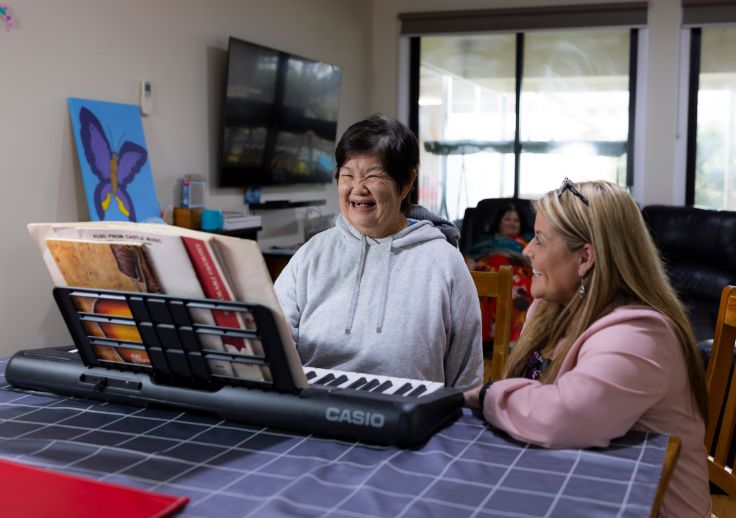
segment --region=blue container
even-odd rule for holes
[[[223,226],[223,214],[221,210],[206,209],[202,212],[201,217],[201,229],[204,231],[212,232],[221,230]]]

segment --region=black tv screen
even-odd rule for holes
[[[222,136],[222,148],[219,183],[221,187],[240,186],[244,187],[306,183],[331,183],[334,171],[334,155],[341,77],[341,67],[269,48],[230,37],[226,73]]]

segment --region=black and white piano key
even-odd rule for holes
[[[373,392],[379,392],[383,394],[411,397],[416,397],[430,394],[439,389],[444,387],[443,383],[428,381],[343,371],[334,369],[326,369],[311,367],[303,367],[310,384]]]

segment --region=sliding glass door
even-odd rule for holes
[[[418,45],[412,45],[418,83],[416,103],[421,156],[418,197],[419,203],[453,220],[462,219],[465,207],[473,207],[483,198],[516,196],[534,198],[558,185],[565,176],[574,180],[603,179],[631,186],[631,144],[633,137],[634,92],[638,30],[626,28],[602,28],[465,35],[421,36]]]

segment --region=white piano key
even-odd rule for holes
[[[411,384],[412,388],[404,392],[403,396],[407,395],[420,385],[424,385],[427,390],[420,395],[422,396],[427,395],[445,386],[442,383],[430,381],[371,374],[343,371],[336,369],[327,369],[312,367],[304,367],[305,373],[313,372],[316,374],[309,379],[310,384],[314,384],[314,382],[321,379],[328,374],[332,374],[336,378],[342,375],[346,376],[348,380],[337,386],[340,388],[346,388],[361,377],[365,378],[369,382],[375,378],[379,385],[386,381],[390,381],[393,385],[381,393],[386,394],[393,394],[407,382]],[[334,386],[328,383],[324,385]]]

